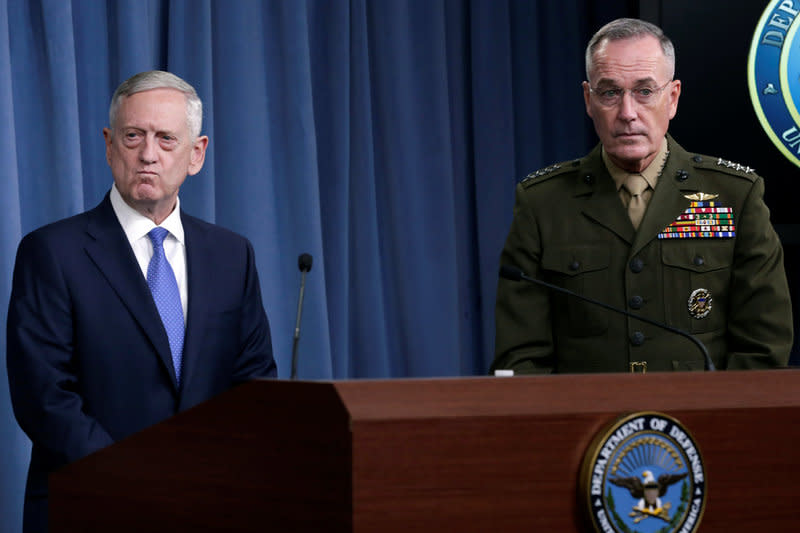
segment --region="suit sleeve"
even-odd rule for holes
[[[263,305],[259,279],[255,263],[255,258],[252,246],[248,240],[246,248],[246,274],[240,336],[242,349],[237,358],[234,370],[233,381],[235,385],[257,378],[277,377],[277,368],[273,357],[269,324]]]
[[[737,236],[731,282],[728,333],[728,352],[727,369],[769,368],[787,366],[793,338],[791,301],[783,261],[783,251],[779,239],[770,222],[769,211],[763,200],[764,180],[758,177],[751,189],[736,223]]]
[[[546,289],[529,283],[499,279],[495,315],[496,324],[495,357],[490,369],[513,369],[517,373],[548,373],[553,371],[553,344],[549,296]],[[540,263],[542,252],[535,211],[527,202],[522,185],[518,185],[512,223],[500,260],[501,265],[516,266],[528,275],[536,278],[540,276]]]
[[[84,412],[73,360],[73,328],[71,312],[71,295],[57,259],[49,248],[46,240],[34,233],[24,238],[19,247],[14,270],[7,326],[7,366],[12,405],[19,424],[35,445],[43,447],[63,462],[72,462],[112,443],[113,439],[99,423]]]

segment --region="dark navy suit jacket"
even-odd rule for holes
[[[18,248],[8,316],[7,363],[11,396],[16,418],[33,443],[26,495],[25,531],[46,529],[47,477],[50,472],[250,379],[276,376],[267,318],[263,307],[252,246],[244,237],[181,213],[186,249],[188,296],[182,382],[177,385],[167,336],[139,265],[107,196],[95,209],[41,228],[24,237]]]

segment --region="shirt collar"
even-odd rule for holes
[[[643,170],[640,174],[644,177],[650,187],[654,190],[669,154],[666,136],[662,141],[659,150],[650,165]],[[617,191],[621,188],[626,179],[631,173],[622,169],[613,163],[608,156],[604,148],[602,150],[602,158],[604,163],[616,185]]]
[[[131,245],[149,233],[156,225],[152,220],[146,217],[137,211],[125,202],[115,185],[113,183],[110,193],[110,200],[114,211]],[[184,233],[180,216],[180,201],[177,197],[175,207],[168,217],[159,225],[169,231],[169,232],[179,243],[184,244]]]

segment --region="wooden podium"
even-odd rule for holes
[[[70,465],[51,475],[51,531],[212,531],[405,532],[409,531],[508,532],[589,532],[576,494],[581,460],[595,435],[622,414],[648,409],[676,417],[693,435],[705,460],[707,504],[700,528],[703,533],[741,531],[798,531],[800,516],[800,370],[740,372],[626,374],[321,382],[253,381]]]

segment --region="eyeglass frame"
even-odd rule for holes
[[[652,87],[646,86],[627,89],[613,86],[606,89],[602,89],[598,87],[593,87],[589,86],[589,92],[597,97],[600,104],[609,108],[617,106],[623,101],[625,93],[628,91],[636,102],[641,105],[649,105],[654,101],[648,97],[647,101],[643,102],[637,99],[637,91],[648,89],[653,91],[653,96],[657,96],[669,85],[676,80],[672,79],[659,87]],[[617,100],[612,103],[607,103],[602,101],[601,92],[610,91],[613,90],[617,90],[621,92]]]

